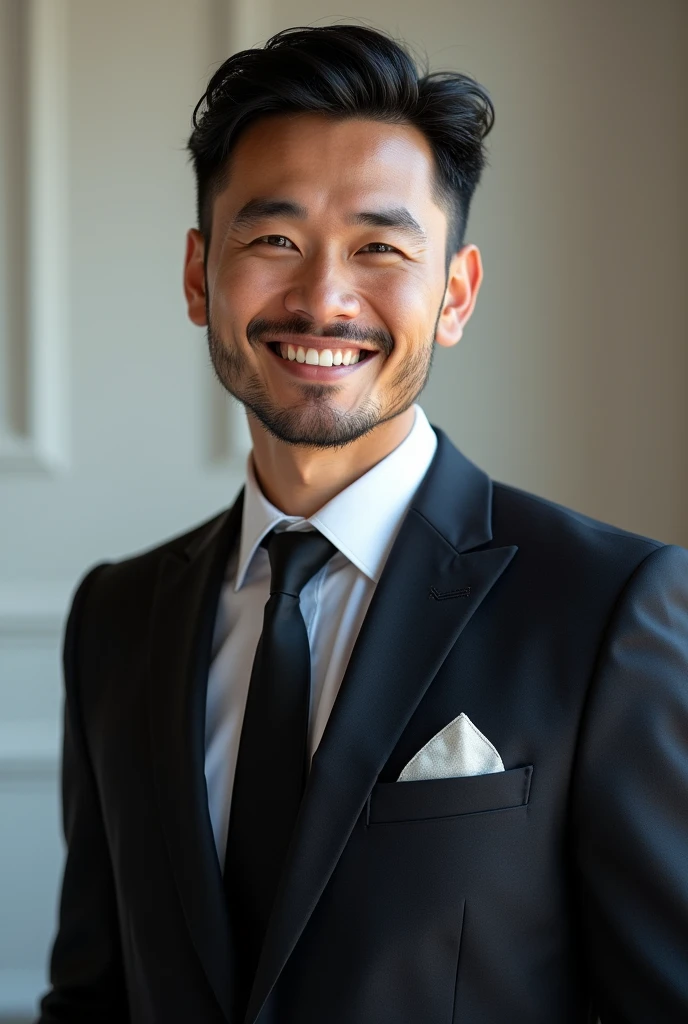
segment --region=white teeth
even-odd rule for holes
[[[322,350],[311,348],[306,350],[301,346],[295,347],[290,344],[280,343],[279,350],[282,358],[292,361],[314,365],[329,366],[352,365],[358,362],[360,358],[360,352],[349,349],[343,352],[339,350],[334,351],[329,349]]]

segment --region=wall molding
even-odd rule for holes
[[[13,1022],[18,1019],[26,1019],[27,1023],[35,1019],[38,1010],[37,1001],[48,988],[48,978],[47,971],[37,970],[0,968],[0,1021],[5,1020]]]
[[[209,433],[208,458],[209,468],[237,474],[244,478],[247,457],[252,445],[244,408],[238,401],[228,394],[212,372],[211,389],[207,405],[209,420]],[[263,45],[270,34],[270,5],[264,0],[215,0],[212,15],[213,32],[211,50],[209,54],[209,68],[213,71],[232,54],[244,49]]]
[[[10,781],[14,783],[21,780],[41,778],[54,779],[59,768],[61,740],[61,723],[37,720],[30,721],[0,722],[0,782]]]
[[[247,456],[252,447],[252,443],[244,407],[224,390],[218,382],[213,380],[213,391],[208,406],[210,421],[210,448],[209,469],[220,469],[223,473],[234,472],[244,476]]]
[[[59,661],[63,631],[73,586],[71,582],[47,582],[40,584],[18,582],[13,585],[0,586],[0,658],[7,652],[27,650],[48,649],[55,652],[55,660]],[[39,779],[54,780],[59,767],[62,727],[61,719],[8,718],[5,712],[0,722],[0,783],[15,783]]]
[[[74,587],[73,581],[57,581],[38,583],[18,581],[16,583],[0,585],[0,646],[13,639],[25,642],[25,638],[59,640],[61,636]]]
[[[28,183],[22,221],[29,242],[25,263],[25,288],[24,334],[20,340],[24,354],[22,381],[26,428],[22,433],[8,425],[0,425],[0,473],[16,470],[49,473],[65,469],[68,463],[67,420],[67,340],[66,317],[68,254],[65,247],[68,236],[67,139],[67,5],[49,0],[24,0],[26,53],[18,59],[27,69],[28,135],[26,162]]]
[[[227,38],[228,48],[226,56],[243,49],[264,45],[270,34],[270,4],[263,0],[230,0],[228,5],[225,0],[218,0],[222,5],[228,8]]]

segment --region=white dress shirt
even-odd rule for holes
[[[232,789],[242,723],[256,647],[262,630],[264,609],[269,597],[270,575],[269,555],[259,543],[273,528],[295,530],[316,528],[338,548],[326,565],[305,585],[299,599],[308,634],[311,654],[311,699],[309,729],[309,749],[311,758],[320,741],[361,626],[391,548],[416,491],[434,456],[438,440],[421,407],[416,403],[414,424],[406,438],[388,455],[308,518],[286,515],[268,501],[255,478],[251,453],[248,457],[240,542],[228,562],[217,610],[208,680],[205,734],[205,769],[210,815],[219,861],[223,864]]]

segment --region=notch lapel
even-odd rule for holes
[[[396,538],[362,626],[321,741],[312,760],[311,769],[251,993],[245,1024],[254,1024],[332,874],[377,777],[416,708],[465,626],[515,555],[516,546],[470,551],[491,541],[491,514],[492,485],[488,476],[460,453],[440,429],[434,428],[438,437],[438,450]]]
[[[209,813],[205,773],[205,713],[208,672],[215,614],[229,554],[240,530],[243,496],[242,490],[232,508],[198,530],[185,550],[171,548],[162,556],[152,614],[150,663],[149,718],[153,772],[159,811],[176,885],[190,935],[213,991],[226,1016],[230,1020],[233,992],[231,944],[220,865],[217,856]]]

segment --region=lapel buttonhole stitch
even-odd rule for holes
[[[461,597],[468,597],[472,591],[470,586],[442,593],[433,586],[430,589],[429,596],[437,600],[443,600]]]

